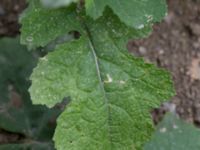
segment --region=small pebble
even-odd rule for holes
[[[0,6],[0,16],[1,16],[5,15],[5,11],[1,5]]]

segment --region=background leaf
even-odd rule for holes
[[[34,142],[36,143],[32,142],[29,142],[31,143],[21,144],[10,144],[2,145],[0,146],[0,150],[31,150],[29,149],[34,150],[54,150],[53,146],[54,147],[52,143],[42,143]]]
[[[168,113],[170,114],[167,114],[162,122],[158,125],[157,130],[154,134],[150,142],[149,142],[145,145],[144,150],[199,150],[200,148],[200,130],[192,125],[189,124],[181,120],[176,116],[174,114]]]
[[[29,147],[38,147],[38,149],[41,147],[48,146],[54,149],[51,139],[53,135],[55,127],[55,120],[60,113],[61,113],[61,109],[57,107],[50,109],[44,106],[38,105],[32,105],[29,95],[27,90],[30,85],[28,78],[31,72],[37,61],[37,54],[28,52],[27,49],[19,44],[19,38],[13,39],[9,38],[5,38],[0,40],[0,88],[0,128],[13,133],[20,134],[24,136],[24,140],[20,141],[20,144],[16,144],[19,149],[23,147],[28,147],[23,149],[25,150]],[[0,149],[11,149],[12,145],[13,144],[4,145],[0,144]],[[44,144],[47,142],[48,144]]]

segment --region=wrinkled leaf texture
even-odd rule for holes
[[[26,40],[28,37],[32,37],[31,45],[38,46],[42,46],[56,38],[60,34],[65,34],[71,31],[77,31],[82,35],[79,39],[60,45],[46,56],[40,59],[39,63],[31,76],[32,84],[30,91],[33,103],[38,104],[45,104],[51,107],[65,97],[70,96],[71,102],[59,118],[57,128],[54,137],[55,144],[58,150],[134,150],[141,150],[143,145],[150,137],[153,130],[153,126],[149,112],[152,108],[157,107],[163,102],[170,98],[174,93],[173,87],[169,73],[161,69],[156,68],[154,65],[146,64],[141,58],[136,58],[129,54],[126,48],[126,44],[130,38],[137,39],[148,35],[151,30],[150,25],[145,25],[140,29],[138,29],[126,26],[111,9],[106,8],[103,16],[99,17],[96,21],[85,15],[85,12],[76,13],[76,5],[73,4],[66,8],[54,9],[43,9],[38,1],[31,1],[29,7],[24,14],[21,20],[22,26],[22,43],[29,44]],[[52,20],[47,24],[45,20],[48,18]],[[163,2],[151,1],[155,3],[159,4]],[[165,12],[165,8],[161,11]],[[33,29],[37,29],[32,33]]]

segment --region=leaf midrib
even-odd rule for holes
[[[89,29],[86,24],[84,24],[88,39],[89,43],[89,46],[91,50],[93,57],[93,58],[95,62],[96,71],[98,78],[100,86],[102,90],[104,99],[105,101],[107,113],[108,118],[107,119],[108,130],[109,136],[110,145],[112,145],[112,141],[111,130],[110,126],[109,126],[111,118],[109,117],[111,117],[110,108],[109,101],[106,95],[106,91],[104,87],[103,76],[102,78],[100,71],[101,73],[98,57],[96,51],[95,45],[93,41],[91,33]]]

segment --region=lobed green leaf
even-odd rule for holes
[[[73,150],[91,150],[95,149],[100,150],[110,150],[135,149],[140,150],[145,142],[150,138],[153,127],[149,112],[152,108],[157,107],[163,102],[170,98],[174,93],[171,81],[168,73],[162,70],[157,69],[153,66],[145,63],[140,59],[135,58],[128,54],[125,48],[121,49],[122,45],[118,45],[117,40],[109,36],[109,32],[103,28],[95,31],[96,25],[89,26],[90,32],[90,36],[83,35],[81,39],[59,46],[55,51],[50,53],[45,57],[40,60],[39,64],[32,74],[31,78],[33,82],[30,91],[34,103],[39,103],[46,104],[51,107],[65,97],[69,96],[72,100],[68,107],[58,119],[58,124],[54,138],[58,150],[66,149]]]
[[[45,57],[41,58],[31,77],[32,83],[30,91],[33,103],[38,104],[45,104],[51,107],[62,100],[65,97],[70,97],[71,101],[68,107],[58,119],[58,124],[54,138],[57,150],[61,150],[65,149],[70,150],[124,150],[141,150],[144,144],[150,137],[153,130],[153,125],[149,111],[153,108],[158,106],[169,98],[174,94],[173,86],[170,77],[168,73],[149,64],[145,64],[143,60],[134,57],[127,53],[126,42],[131,38],[140,38],[148,35],[151,30],[151,21],[146,18],[147,24],[142,17],[136,18],[133,25],[127,27],[121,17],[118,18],[114,9],[118,9],[113,5],[114,15],[111,9],[106,8],[103,15],[95,21],[86,16],[84,11],[74,15],[74,23],[68,22],[66,31],[75,30],[80,32],[81,38],[59,46]],[[39,26],[42,32],[42,25],[36,21],[46,16],[40,13],[35,21],[30,18],[24,17],[24,21],[32,20],[33,26]],[[69,8],[55,10],[51,10],[51,16],[55,15],[57,11],[64,15]],[[145,1],[137,2],[143,6],[154,6],[156,2]],[[51,39],[46,40],[41,38],[40,41],[47,43],[56,37],[52,35]],[[22,31],[26,34],[31,32],[23,29],[29,24],[23,24]],[[49,28],[49,31],[56,30],[60,27],[58,23],[54,28]],[[111,5],[114,2],[110,0],[103,3]],[[89,6],[86,0],[86,12],[88,13]],[[153,21],[159,20],[159,11],[157,17],[153,18]],[[143,23],[142,28],[136,29],[140,23]],[[62,15],[61,20],[66,20],[66,16]],[[40,30],[36,30],[35,35],[40,34]],[[61,32],[56,32],[56,36],[60,36]],[[158,6],[165,3],[158,1]],[[122,8],[128,4],[123,2]],[[100,3],[96,9],[99,12]],[[153,12],[151,7],[147,12]],[[35,12],[29,9],[33,16]],[[138,8],[133,7],[138,11],[139,12]],[[40,45],[36,42],[36,46]],[[103,14],[104,6],[102,12]]]

